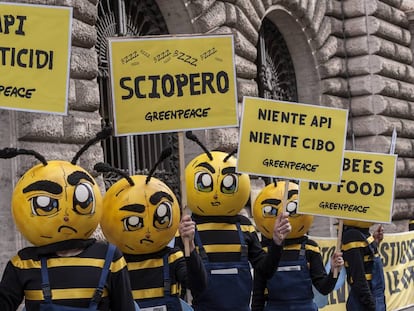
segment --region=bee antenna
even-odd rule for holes
[[[24,149],[10,148],[5,148],[0,150],[0,158],[5,158],[3,159],[9,158],[13,158],[17,156],[18,155],[32,155],[36,158],[37,158],[45,167],[48,163],[44,157],[36,151]]]
[[[237,153],[237,149],[234,150],[226,156],[223,160],[223,162],[227,162],[228,159],[232,156]]]
[[[199,145],[204,151],[207,155],[211,162],[213,159],[213,158],[211,154],[208,150],[199,140],[196,135],[193,134],[192,131],[187,131],[186,134],[186,138],[193,141]]]
[[[148,184],[150,180],[158,165],[172,154],[172,148],[170,147],[166,147],[168,148],[164,149],[159,157],[159,158],[149,173],[146,179],[145,183]]]
[[[94,169],[95,171],[103,173],[107,173],[112,172],[117,174],[121,176],[126,179],[131,186],[134,186],[135,184],[131,177],[125,172],[119,169],[115,168],[110,165],[106,163],[101,162],[96,164],[95,163]]]
[[[71,162],[72,164],[76,164],[76,163],[81,155],[91,146],[97,142],[105,139],[111,135],[112,133],[112,127],[108,126],[106,126],[101,130],[103,131],[98,132],[95,137],[90,140],[76,153]]]

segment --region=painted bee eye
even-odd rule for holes
[[[291,201],[287,203],[286,210],[289,214],[291,216],[296,215],[297,213],[297,201]]]
[[[195,187],[198,191],[203,192],[211,192],[213,189],[213,181],[212,177],[209,173],[203,172],[199,172],[195,174]]]
[[[49,216],[54,214],[58,212],[59,210],[59,202],[57,199],[51,198],[47,196],[37,196],[30,199],[31,203],[32,214],[38,216]]]
[[[155,211],[154,216],[153,226],[158,229],[166,229],[170,227],[172,223],[173,220],[172,215],[172,206],[171,202],[165,201],[160,204]]]
[[[262,211],[263,217],[267,218],[268,217],[276,217],[278,213],[278,209],[271,205],[266,205],[262,207]]]
[[[93,190],[90,184],[84,183],[80,183],[82,184],[77,185],[75,191],[74,190],[73,206],[73,210],[77,213],[81,215],[89,215],[94,214],[95,210],[95,199],[94,195]]]
[[[221,185],[221,192],[225,194],[231,194],[237,191],[238,185],[238,176],[233,174],[229,174],[224,177],[222,182]]]
[[[123,219],[122,220],[123,226],[125,231],[135,231],[140,229],[144,227],[144,222],[143,218],[136,216],[130,216],[132,217],[127,217]]]

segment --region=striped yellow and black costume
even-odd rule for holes
[[[364,306],[364,310],[376,310],[374,297],[371,291],[371,283],[373,269],[374,257],[368,245],[371,244],[377,257],[378,253],[377,246],[373,236],[369,233],[369,228],[360,228],[348,226],[344,226],[342,238],[342,249],[347,275],[347,280],[359,301]]]
[[[303,243],[304,243],[305,255],[309,272],[310,281],[315,287],[321,294],[326,295],[330,293],[335,287],[337,279],[333,277],[333,272],[326,273],[321,254],[320,249],[317,243],[306,236],[301,236],[303,237],[289,239],[285,239],[281,261],[286,262],[292,262],[298,260],[300,251]],[[252,303],[252,311],[264,310],[263,309],[268,298],[268,292],[266,286],[268,280],[264,278],[261,274],[255,271],[254,278],[254,285]],[[262,244],[266,251],[271,240],[263,237]],[[299,290],[296,288],[289,288],[288,290],[293,292]]]
[[[7,264],[0,285],[0,311],[15,311],[25,298],[26,311],[39,311],[39,305],[43,302],[43,295],[41,287],[40,257],[47,257],[47,263],[53,303],[66,306],[87,308],[98,284],[104,262],[108,244],[93,239],[85,240],[70,240],[37,247],[28,247],[21,250]],[[126,262],[120,251],[116,250],[110,267],[110,271],[98,309],[102,311],[113,310],[131,311],[135,310],[130,292],[130,286]],[[72,249],[84,249],[79,255],[68,257],[58,257],[55,252]]]
[[[185,258],[183,252],[178,248],[171,248],[167,246],[163,249],[155,253],[138,255],[128,254],[124,254],[129,270],[133,296],[135,301],[140,305],[145,301],[164,297],[163,257],[168,253],[168,259],[170,283],[170,295],[178,297],[181,295],[183,287],[191,289],[192,294],[197,294],[205,288],[206,284],[206,275],[201,262],[200,258],[195,251],[191,252],[189,258]]]
[[[249,219],[242,215],[228,216],[201,216],[193,214],[193,218],[197,225],[197,229],[210,261],[217,262],[236,261],[240,259],[240,240],[237,231],[236,223],[240,221],[241,229],[248,247],[248,258],[252,266],[261,271],[267,276],[271,276],[273,272],[269,272],[269,267],[277,267],[278,261],[282,252],[282,247],[272,243],[272,246],[269,248],[270,256],[266,256],[266,252],[262,248],[255,228]]]
[[[278,246],[273,243],[269,248],[269,254],[263,250],[257,235],[256,229],[249,219],[241,215],[229,216],[201,216],[193,214],[193,219],[197,225],[197,230],[209,261],[213,263],[226,262],[235,262],[240,261],[242,250],[236,224],[240,222],[240,227],[247,247],[246,251],[248,260],[253,267],[261,272],[266,277],[270,277],[278,265],[282,250],[282,246]],[[193,295],[193,304],[197,304],[198,295]]]

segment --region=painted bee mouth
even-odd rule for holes
[[[150,243],[154,243],[154,241],[149,239],[141,239],[140,242],[141,244]]]
[[[220,202],[216,201],[215,202],[211,202],[211,205],[214,206],[219,206],[222,204]]]
[[[79,232],[74,228],[69,226],[60,226],[58,229],[59,234],[62,230],[69,230],[74,232],[75,233]]]

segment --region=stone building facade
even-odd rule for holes
[[[101,129],[103,119],[100,113],[101,93],[98,81],[99,67],[96,46],[98,39],[97,24],[100,4],[105,3],[129,3],[156,8],[170,34],[233,33],[235,41],[236,67],[239,103],[245,96],[262,96],[261,88],[268,82],[274,87],[283,83],[285,78],[277,68],[270,68],[271,77],[263,77],[262,68],[258,65],[260,33],[264,19],[277,30],[286,47],[284,53],[289,55],[295,83],[295,102],[348,109],[350,113],[347,149],[385,153],[389,152],[392,132],[395,127],[398,135],[395,151],[398,155],[398,161],[393,218],[393,224],[388,226],[389,231],[407,231],[407,219],[414,217],[414,91],[413,43],[414,25],[413,18],[414,0],[175,0],[100,0],[47,0],[8,0],[8,2],[67,6],[73,7],[72,49],[70,75],[69,111],[67,116],[0,110],[0,147],[15,147],[38,150],[48,159],[70,159],[89,138]],[[33,159],[20,157],[0,162],[1,175],[0,184],[0,227],[1,237],[0,272],[10,257],[27,244],[15,229],[10,212],[11,190],[21,174],[35,163]],[[237,146],[238,129],[198,131],[200,135],[210,149],[217,148],[232,149]],[[79,164],[90,171],[96,162],[104,160],[104,153],[100,145],[96,145],[80,158]],[[325,236],[330,224],[319,219],[312,233]],[[200,151],[187,147],[185,159],[189,159]],[[253,181],[258,189],[263,185],[259,177]],[[280,99],[292,99],[282,94]],[[264,91],[272,92],[271,87]]]

